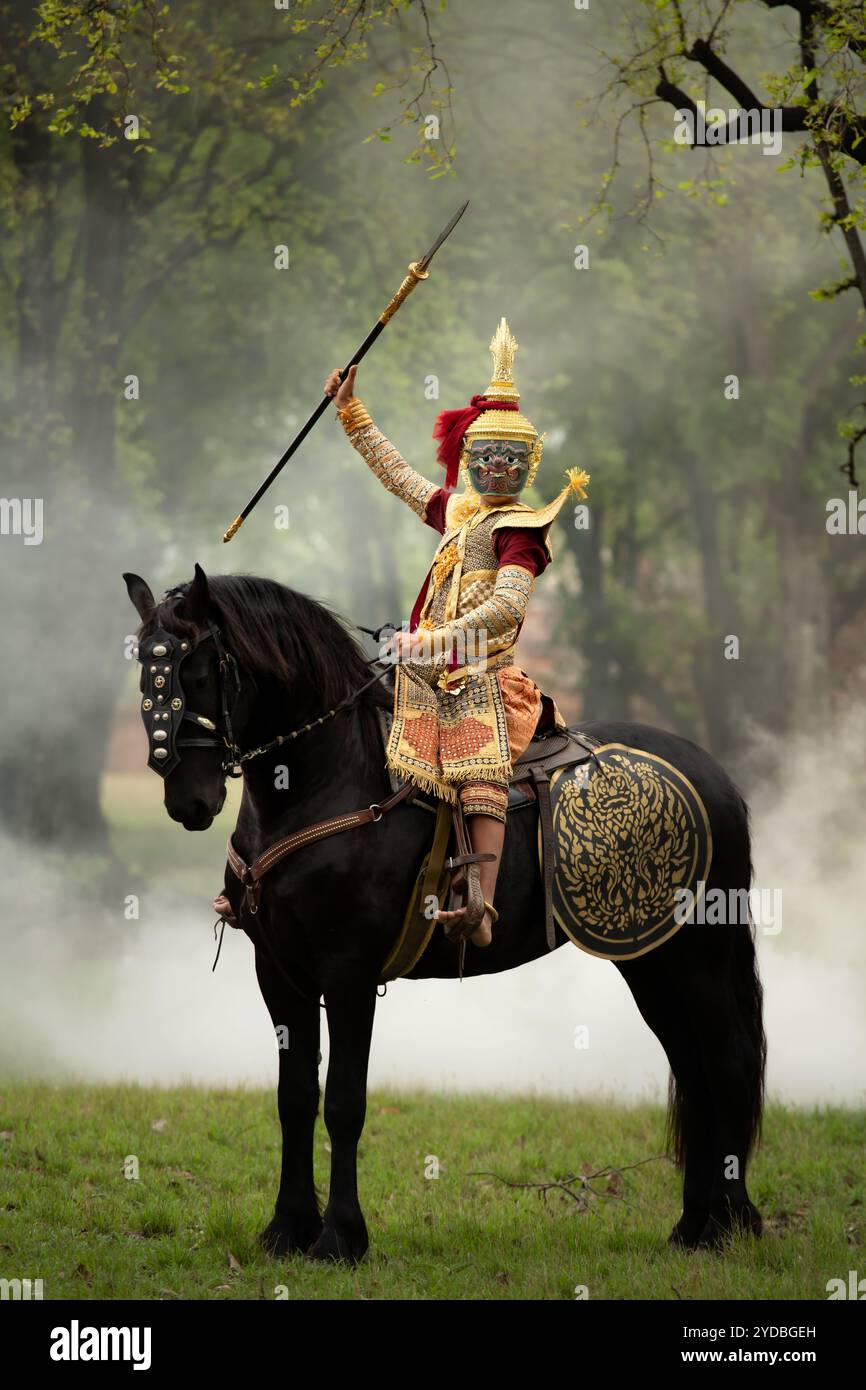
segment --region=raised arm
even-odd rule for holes
[[[401,498],[424,521],[430,498],[438,491],[437,486],[413,469],[402,457],[399,452],[375,425],[363,404],[354,394],[354,385],[357,368],[353,366],[341,386],[338,371],[331,371],[325,383],[325,393],[334,397],[337,413],[352,445],[364,459],[370,469],[388,491]]]

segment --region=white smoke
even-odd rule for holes
[[[142,891],[139,920],[125,920],[125,890],[99,903],[62,862],[8,843],[0,848],[3,882],[13,885],[14,907],[4,918],[2,948],[6,966],[0,984],[0,1065],[3,1073],[96,1081],[132,1080],[144,1083],[273,1084],[277,1045],[253,973],[252,950],[244,935],[227,930],[219,967],[211,974],[214,948],[208,902],[165,888]],[[853,717],[837,738],[787,743],[781,780],[752,793],[756,886],[783,892],[783,922],[778,934],[758,933],[758,950],[765,992],[770,1095],[787,1102],[863,1104],[866,1045],[866,934],[863,929],[866,876],[861,839],[866,720]],[[615,967],[566,946],[552,956],[501,976],[463,982],[397,981],[378,1005],[370,1072],[372,1086],[661,1100],[668,1068],[660,1045],[643,1022]],[[213,835],[213,891],[221,886],[223,817]],[[163,819],[165,843],[186,833]]]

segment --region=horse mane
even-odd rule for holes
[[[294,684],[299,676],[320,699],[322,714],[368,682],[373,672],[358,643],[340,618],[322,602],[270,579],[246,574],[208,576],[208,589],[225,645],[242,669],[257,679],[269,679],[284,686]],[[196,642],[205,634],[182,612],[189,583],[170,591],[155,607],[152,621],[168,630]],[[379,681],[361,694],[356,705],[361,713],[390,707],[390,696]],[[370,737],[382,752],[376,721],[365,720]]]

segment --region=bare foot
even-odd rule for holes
[[[479,925],[468,938],[471,943],[479,947],[488,947],[492,941],[492,925],[490,912],[486,910]],[[457,925],[466,916],[466,907],[451,911],[439,910],[436,914],[436,920],[442,922],[446,929],[446,933],[450,934],[449,929]]]

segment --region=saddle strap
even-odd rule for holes
[[[387,983],[405,974],[413,968],[426,949],[437,924],[435,914],[428,915],[427,904],[430,898],[438,898],[446,883],[448,862],[446,857],[453,816],[451,804],[440,799],[437,808],[433,844],[416,882],[416,889],[410,900],[400,934],[382,968],[379,984]]]
[[[227,844],[227,858],[232,871],[245,887],[249,910],[254,914],[258,911],[260,898],[260,882],[266,873],[290,854],[305,846],[338,833],[372,822],[378,822],[382,816],[410,797],[415,791],[414,785],[408,782],[383,802],[308,826],[280,840],[263,852],[251,865],[247,865],[235,849],[230,835]]]
[[[449,870],[464,866],[468,864],[495,861],[497,857],[494,853],[470,853],[451,856],[445,860],[444,867]]]
[[[554,850],[554,838],[550,794],[550,780],[548,771],[538,764],[534,764],[529,769],[536,788],[541,836],[542,860],[542,874],[544,901],[545,927],[548,949],[552,951],[555,947],[555,926],[553,916],[552,902],[555,865]]]

